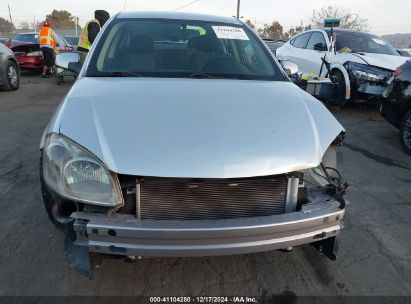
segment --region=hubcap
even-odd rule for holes
[[[8,76],[10,84],[14,87],[16,87],[18,83],[18,77],[17,72],[14,66],[10,66],[8,70]]]
[[[403,139],[405,144],[411,149],[411,116],[409,116],[405,123],[403,130]]]

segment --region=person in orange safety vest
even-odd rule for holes
[[[50,22],[46,20],[43,25],[39,32],[39,40],[40,48],[43,54],[44,60],[44,64],[43,71],[41,76],[44,78],[49,78],[50,76],[48,73],[49,70],[54,67],[54,50],[56,47],[57,36],[51,28]]]

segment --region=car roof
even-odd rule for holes
[[[333,28],[334,33],[335,32],[339,32],[354,33],[359,33],[370,34],[370,33],[362,31],[355,30],[351,29],[339,28]],[[331,31],[331,28],[322,28],[324,31],[329,32]]]
[[[36,35],[39,33],[37,32],[25,32],[21,33],[17,33],[14,35]]]
[[[178,20],[180,19],[184,20],[207,21],[215,22],[228,23],[242,25],[242,22],[237,19],[233,17],[227,17],[211,15],[203,14],[190,13],[180,12],[122,12],[117,15],[117,18],[121,19],[134,18],[139,18],[162,19],[174,19]]]

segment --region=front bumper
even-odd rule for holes
[[[123,215],[115,214],[108,218],[105,214],[78,212],[73,214],[75,239],[71,246],[87,247],[89,252],[128,256],[183,257],[224,255],[249,253],[274,250],[316,242],[336,236],[342,227],[342,219],[345,212],[339,201],[330,200],[304,205],[301,211],[279,215],[241,219],[217,220],[182,221],[137,220],[133,215]]]

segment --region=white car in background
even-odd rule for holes
[[[396,68],[404,63],[408,58],[402,57],[390,44],[384,41],[379,37],[373,34],[343,29],[334,29],[334,35],[336,39],[336,53],[331,63],[332,76],[338,78],[338,100],[340,104],[344,104],[350,99],[369,99],[376,96],[380,96],[386,87],[387,82]],[[301,73],[305,74],[309,74],[313,73],[320,76],[326,76],[328,70],[323,66],[321,58],[329,58],[331,43],[330,41],[331,29],[314,29],[302,33],[294,37],[281,47],[277,49],[276,56],[280,61],[285,60],[292,61],[297,64]]]

